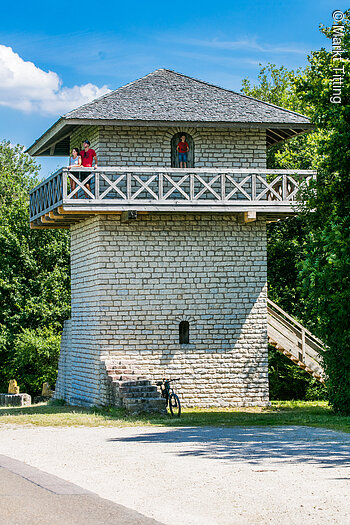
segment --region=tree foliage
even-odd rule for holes
[[[344,36],[342,40],[343,60],[334,60],[331,52],[324,49],[313,53],[309,58],[309,64],[304,73],[297,82],[297,93],[312,108],[311,117],[317,128],[327,134],[325,140],[319,140],[318,151],[322,159],[316,184],[308,193],[305,208],[304,218],[308,232],[306,240],[305,259],[302,271],[306,312],[313,321],[316,332],[328,347],[324,355],[324,363],[328,379],[327,383],[329,399],[335,410],[350,415],[350,223],[350,94],[350,11],[347,11],[345,20],[338,23],[344,27]],[[341,91],[341,102],[332,104],[333,88],[332,82],[335,67],[344,67],[344,81]],[[332,38],[332,28],[320,27],[326,38]]]
[[[302,280],[300,276],[300,266],[304,259],[304,248],[306,240],[306,226],[304,217],[298,215],[267,225],[268,241],[268,292],[269,298],[279,304],[282,308],[305,324],[310,324],[304,315],[304,299],[302,295]],[[272,104],[305,114],[311,114],[308,108],[296,94],[296,81],[302,74],[302,69],[288,71],[284,66],[279,68],[270,62],[267,66],[262,67],[258,76],[259,83],[253,86],[246,78],[243,82],[242,91],[246,94]],[[269,371],[270,393],[271,399],[317,399],[325,396],[325,387],[318,388],[314,379],[305,372],[300,370],[274,348],[269,347]],[[273,146],[268,149],[267,160],[267,167],[273,169],[317,169],[320,159],[317,153],[319,137],[319,132],[310,132]]]
[[[270,148],[267,166],[274,168],[318,169],[317,182],[304,194],[304,209],[300,216],[269,226],[268,258],[269,296],[283,307],[296,316],[322,339],[327,346],[324,356],[325,370],[328,376],[327,387],[329,400],[335,410],[346,414],[350,413],[350,218],[350,147],[350,23],[348,10],[344,21],[337,23],[344,28],[341,46],[343,50],[343,60],[333,59],[331,52],[322,49],[309,55],[309,64],[303,71],[289,72],[270,64],[260,71],[260,86],[251,87],[247,80],[242,87],[244,92],[272,103],[307,114],[315,125],[315,131]],[[336,67],[344,68],[341,101],[332,104],[331,99],[334,94],[332,82]],[[332,28],[320,27],[322,32],[329,40],[334,34]]]
[[[12,147],[8,142],[1,142],[0,147],[0,305],[0,387],[3,392],[7,387],[8,380],[13,378],[17,379],[19,368],[17,349],[21,347],[22,364],[25,360],[25,348],[24,341],[33,341],[36,336],[41,342],[46,338],[51,341],[61,332],[63,320],[69,317],[70,300],[69,249],[69,234],[64,231],[31,230],[29,226],[28,191],[38,183],[38,168],[34,161],[24,152],[21,146]],[[38,393],[38,386],[31,381],[24,380],[25,375],[21,373],[21,390],[27,388],[32,395]],[[57,369],[57,341],[52,347],[52,361]],[[40,359],[34,359],[38,365],[38,377],[44,377],[43,367],[39,363]],[[48,372],[47,381],[52,381],[52,372]],[[28,344],[28,358],[33,348]]]

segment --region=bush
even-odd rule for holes
[[[60,342],[60,335],[54,334],[51,328],[33,329],[26,328],[15,337],[13,358],[11,363],[12,371],[11,369],[12,378],[16,379],[21,392],[26,392],[33,396],[41,394],[42,386],[44,382],[48,382],[53,389],[57,378],[57,372]]]
[[[325,386],[306,372],[299,368],[286,357],[269,344],[269,391],[271,400],[327,400],[327,392]]]

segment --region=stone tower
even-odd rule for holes
[[[71,228],[72,314],[63,331],[56,396],[78,405],[101,405],[110,403],[108,371],[112,362],[153,380],[176,376],[183,402],[187,406],[218,406],[267,405],[268,399],[267,357],[266,223],[293,214],[298,187],[313,175],[308,171],[266,170],[266,147],[306,131],[312,127],[306,117],[234,92],[167,70],[158,70],[65,115],[28,149],[31,155],[66,155],[88,137],[99,159],[98,169],[60,169],[31,192],[31,227],[36,228]],[[176,143],[180,134],[185,134],[191,150],[190,166],[183,170],[177,165]],[[73,176],[78,188],[74,192],[69,183]]]

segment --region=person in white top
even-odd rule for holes
[[[79,149],[78,148],[74,148],[73,147],[72,152],[70,159],[70,163],[69,168],[78,167],[82,165],[82,162]],[[70,179],[71,191],[74,191],[76,187],[76,183],[71,177]],[[78,192],[76,192],[73,197],[77,199],[78,197]],[[79,173],[75,172],[75,177],[79,179]]]

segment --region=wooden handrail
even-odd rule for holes
[[[57,171],[52,174],[47,178],[40,182],[39,184],[29,191],[29,195],[33,194],[35,192],[39,189],[47,184],[58,175],[62,173],[64,169],[65,168],[59,168]]]
[[[324,382],[324,373],[322,367],[322,355],[325,348],[324,344],[300,323],[268,298],[267,302],[268,320],[268,330],[269,342],[288,357],[295,363],[322,382]]]
[[[163,210],[168,211],[223,211],[244,212],[251,209],[263,213],[294,214],[299,190],[302,184],[308,184],[316,175],[316,171],[306,170],[277,170],[241,168],[177,168],[153,166],[113,166],[103,167],[99,166],[97,169],[80,167],[70,168],[61,168],[30,191],[31,207],[31,221],[36,220],[61,205],[71,212],[75,210],[79,212],[115,210],[135,209],[139,211]],[[74,183],[75,190],[69,190],[67,183],[69,177]],[[274,180],[268,181],[268,175],[274,175]],[[79,177],[77,173],[86,174],[86,177]]]
[[[213,173],[217,174],[221,173],[242,174],[277,175],[298,175],[313,176],[318,174],[315,170],[281,169],[253,168],[204,168],[176,168],[170,167],[148,166],[112,166],[106,167],[98,166],[98,168],[75,167],[71,168],[60,168],[55,174],[62,170],[69,171],[82,171],[91,172],[92,170],[98,172],[127,172],[136,173],[140,172],[145,173],[176,173],[180,174],[193,173]]]
[[[275,303],[269,299],[267,299],[267,304],[276,310],[290,321],[294,325],[299,327],[301,331],[303,331],[309,336],[313,339],[323,348],[324,346],[323,342],[319,339],[293,317],[291,316]]]

